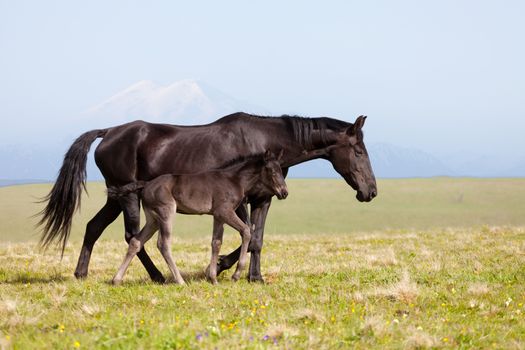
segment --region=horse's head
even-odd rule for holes
[[[363,138],[362,128],[365,122],[366,116],[359,116],[353,125],[339,133],[336,144],[329,147],[327,157],[335,169],[357,193],[356,198],[362,202],[368,202],[377,196],[377,189],[375,177],[370,162]]]
[[[262,170],[262,181],[263,185],[269,189],[272,193],[276,195],[278,199],[284,199],[288,196],[288,192],[284,177],[282,171],[280,163],[283,153],[282,149],[277,157],[269,150],[267,150],[264,155],[264,166]]]

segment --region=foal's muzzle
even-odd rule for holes
[[[281,190],[280,188],[276,195],[279,200],[286,199],[288,195],[288,192],[286,188],[282,188]]]

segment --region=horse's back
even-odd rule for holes
[[[210,124],[194,126],[184,126],[150,123],[143,121],[136,121],[111,128],[107,133],[95,151],[95,160],[106,181],[112,185],[119,185],[138,180],[150,180],[160,175],[170,173],[196,173],[219,167],[226,162],[237,157],[259,153],[265,151],[265,133],[258,125],[258,120],[244,113],[236,113],[221,118]]]

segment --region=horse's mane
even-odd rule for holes
[[[319,131],[319,135],[322,143],[326,146],[328,140],[327,131],[341,131],[353,125],[352,123],[328,117],[321,117],[313,118],[294,115],[269,116],[250,114],[241,112],[237,112],[226,116],[218,120],[226,120],[240,117],[264,120],[280,119],[284,121],[293,136],[295,141],[299,143],[307,149],[313,148],[312,131]]]
[[[342,131],[353,124],[332,118],[324,117],[313,118],[294,115],[282,115],[277,117],[267,116],[249,115],[249,116],[260,119],[280,118],[286,122],[293,133],[295,141],[307,148],[313,148],[312,132],[316,130],[319,131],[322,144],[327,144],[327,137],[326,132],[327,130],[338,131]]]

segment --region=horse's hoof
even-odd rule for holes
[[[82,280],[87,278],[87,272],[83,273],[84,272],[79,272],[75,271],[74,275],[76,279]]]
[[[122,280],[113,279],[112,282],[113,285],[117,286],[122,284]]]
[[[161,284],[163,284],[167,281],[166,280],[162,274],[157,274],[150,276],[153,282]]]
[[[248,276],[248,281],[252,283],[260,283],[264,284],[265,282],[263,278],[261,277],[263,276]]]
[[[227,257],[226,255],[219,255],[218,261],[217,264],[217,275],[218,275],[224,271],[229,269],[232,266],[229,266],[225,260]]]

